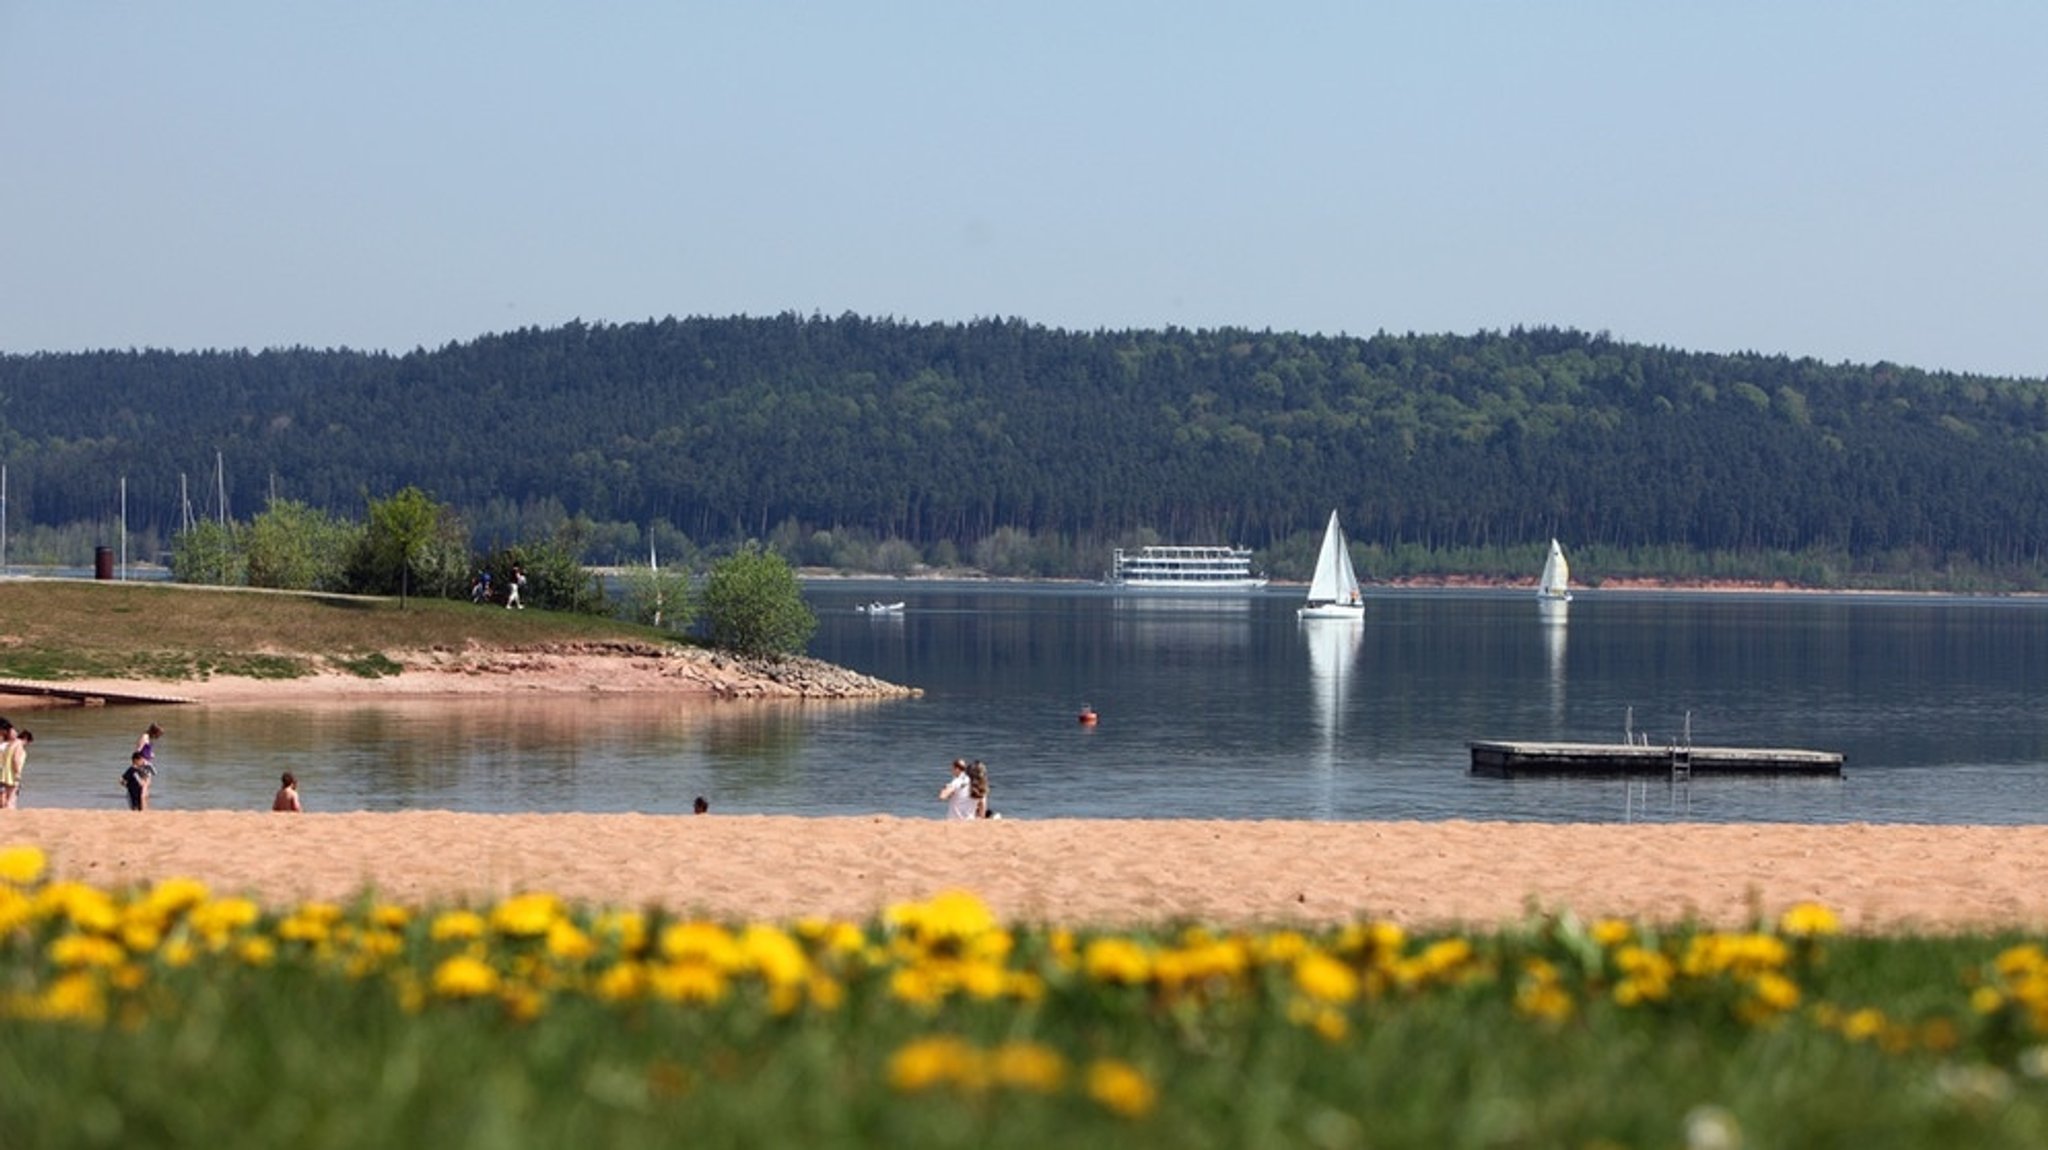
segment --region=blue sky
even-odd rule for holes
[[[0,0],[0,351],[117,347],[431,347],[517,326],[798,310],[944,321],[997,315],[1074,328],[1241,326],[1350,334],[1563,325],[1697,351],[1755,351],[2033,377],[2048,376],[2048,11],[2039,3],[1402,3],[1398,4],[1024,3],[71,3]]]

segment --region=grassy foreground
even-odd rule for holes
[[[1489,1147],[2034,1147],[2048,1143],[2048,953],[2020,938],[1838,938],[1831,913],[1808,905],[1750,931],[1674,930],[1554,917],[1495,933],[1410,937],[1390,923],[1362,923],[1321,934],[1170,928],[1124,934],[1005,926],[967,893],[894,908],[878,922],[712,923],[523,894],[484,908],[308,904],[273,912],[182,880],[118,892],[46,879],[40,851],[0,847],[0,1129],[8,1146],[323,1146],[548,1147],[570,1145]]]
[[[508,612],[443,599],[394,599],[146,583],[69,580],[9,580],[0,585],[0,677],[41,680],[126,679],[188,680],[223,674],[255,678],[291,678],[331,669],[373,676],[398,670],[389,653],[476,644],[488,647],[606,641],[675,642],[674,637],[656,630],[595,617],[537,611]]]

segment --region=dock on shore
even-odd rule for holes
[[[50,697],[70,700],[88,706],[112,704],[188,704],[196,702],[191,698],[126,690],[119,687],[96,684],[49,682],[14,679],[0,679],[0,697],[13,696]]]
[[[1775,775],[1842,776],[1845,757],[1843,753],[1804,749],[1720,747],[1713,746],[1604,744],[1486,740],[1469,742],[1472,774],[1506,778],[1531,775],[1648,776],[1687,778],[1694,774],[1749,776]]]

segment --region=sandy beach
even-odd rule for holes
[[[1709,825],[1604,825],[1047,820],[954,823],[935,819],[409,813],[116,812],[24,809],[0,814],[0,845],[34,843],[48,851],[55,876],[117,886],[182,875],[278,905],[305,899],[347,900],[367,890],[402,902],[487,901],[520,890],[548,890],[576,901],[617,906],[660,906],[726,918],[857,917],[950,888],[972,889],[1008,919],[1075,924],[1139,924],[1189,920],[1245,925],[1322,924],[1377,917],[1417,927],[1506,924],[1543,910],[1737,926],[1806,900],[1833,907],[1850,930],[2048,928],[2048,888],[2037,872],[2048,851],[2048,827]]]

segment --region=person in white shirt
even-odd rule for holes
[[[977,802],[971,791],[971,781],[967,772],[967,762],[957,758],[952,764],[952,778],[939,792],[939,799],[948,803],[948,818],[970,820],[977,817]]]

